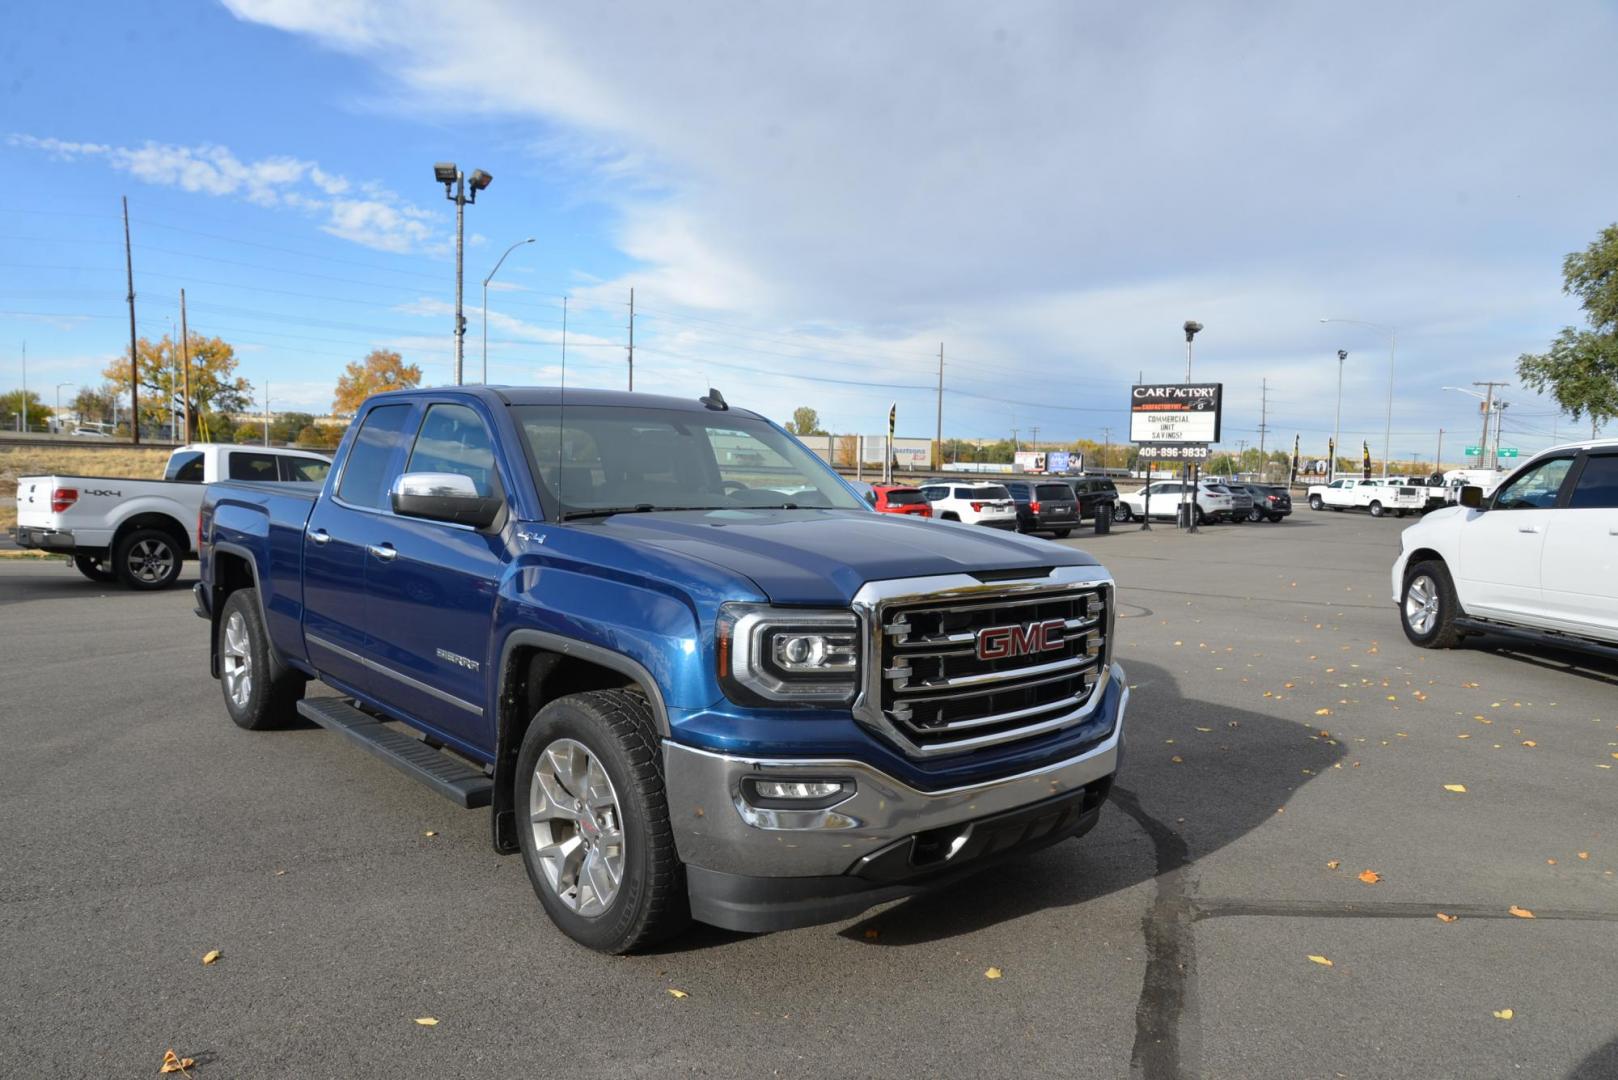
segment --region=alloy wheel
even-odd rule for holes
[[[126,558],[126,565],[131,576],[144,583],[154,584],[165,580],[173,568],[175,556],[170,546],[156,539],[146,539],[132,546]]]
[[[1432,578],[1425,574],[1413,578],[1407,588],[1404,609],[1407,624],[1416,635],[1424,636],[1430,632],[1437,621],[1439,604],[1438,588]]]
[[[232,611],[225,624],[221,652],[221,676],[231,703],[239,709],[245,709],[251,697],[253,686],[253,668],[250,641],[244,618],[240,611]]]
[[[547,885],[568,908],[587,918],[601,915],[613,904],[622,883],[626,850],[621,805],[609,776],[597,757],[579,741],[565,738],[554,741],[541,752],[530,781],[529,811],[535,851]]]

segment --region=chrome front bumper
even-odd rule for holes
[[[666,786],[678,855],[690,867],[755,878],[819,877],[859,873],[861,861],[904,838],[962,823],[965,838],[971,822],[1078,791],[1117,772],[1129,693],[1122,669],[1114,663],[1109,674],[1119,688],[1114,727],[1105,741],[1078,756],[1032,771],[964,787],[924,792],[868,765],[847,759],[786,760],[736,757],[699,750],[667,741],[663,743]],[[833,807],[811,810],[764,809],[750,803],[741,783],[748,778],[852,780],[854,793]]]

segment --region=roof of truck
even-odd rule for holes
[[[687,398],[632,392],[586,388],[526,386],[491,386],[486,388],[509,405],[558,405],[564,402],[569,405],[592,406],[608,406],[702,412],[728,410],[711,410],[696,397]],[[747,416],[757,415],[749,411],[733,407],[729,410]]]

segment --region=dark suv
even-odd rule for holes
[[[1079,506],[1072,490],[1067,483],[1057,480],[1043,481],[1010,481],[1003,485],[1013,498],[1017,513],[1017,530],[1024,533],[1050,531],[1059,539],[1067,537],[1079,521]]]
[[[1060,481],[1071,488],[1078,502],[1080,520],[1095,517],[1097,507],[1105,502],[1109,507],[1109,512],[1112,517],[1117,517],[1118,492],[1112,479],[1104,477],[1067,477]]]
[[[1247,520],[1253,522],[1264,520],[1279,522],[1292,512],[1291,496],[1286,488],[1271,485],[1232,483],[1226,486],[1246,493],[1252,496],[1252,506],[1247,515]]]

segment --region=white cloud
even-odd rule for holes
[[[1428,385],[1459,369],[1494,376],[1576,313],[1559,292],[1559,260],[1611,220],[1618,140],[1603,139],[1604,103],[1618,98],[1618,69],[1609,62],[1618,11],[1594,0],[1543,7],[1474,4],[1321,6],[992,4],[758,5],[733,2],[563,6],[363,0],[226,0],[236,14],[372,60],[413,113],[449,107],[528,123],[530,144],[561,168],[590,174],[576,188],[612,202],[620,215],[619,246],[641,265],[598,291],[614,298],[633,283],[648,306],[677,306],[762,330],[833,325],[832,339],[903,351],[939,337],[986,366],[948,371],[1006,397],[1093,401],[1082,380],[1118,385],[1141,369],[1172,374],[1182,361],[1181,320],[1195,316],[1209,327],[1197,344],[1210,372],[1244,387],[1269,374],[1316,428],[1336,347],[1370,356],[1375,338],[1317,324],[1321,315],[1350,315],[1399,326],[1410,424],[1460,424],[1466,403],[1449,406]],[[822,412],[872,412],[874,394],[784,381],[779,363],[756,382],[774,414],[798,400],[826,400]],[[1378,424],[1385,390],[1368,377],[1345,405],[1345,427]],[[1000,403],[960,401],[986,424],[1010,426]],[[907,382],[876,361],[864,378]],[[725,333],[716,327],[701,347],[714,357]],[[1047,412],[1047,422],[1079,423],[1086,414]],[[694,382],[698,367],[683,361],[677,377]],[[921,395],[906,414],[928,414]]]
[[[36,150],[64,160],[95,158],[146,183],[217,197],[236,197],[262,207],[287,207],[325,220],[321,227],[326,233],[378,250],[400,253],[438,249],[444,245],[431,225],[432,215],[373,182],[356,184],[309,161],[282,155],[245,162],[225,146],[207,144],[191,147],[149,141],[137,147],[123,147],[14,134],[6,138],[9,145]],[[356,188],[365,198],[345,197]]]

